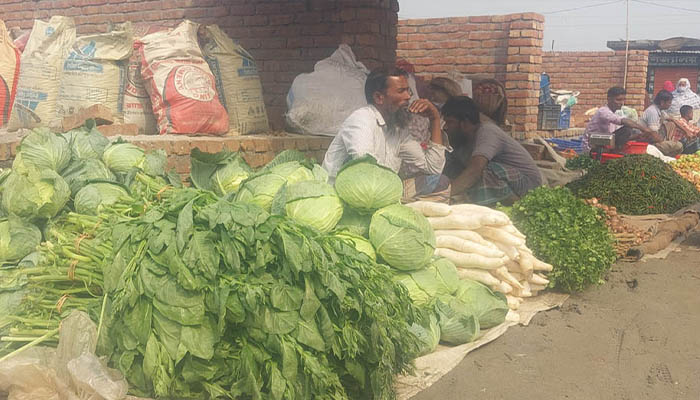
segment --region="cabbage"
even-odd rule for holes
[[[143,160],[142,164],[137,166],[147,175],[154,177],[166,175],[167,161],[167,155],[164,150],[158,148],[158,150],[146,153]]]
[[[376,253],[373,246],[368,240],[361,236],[348,232],[340,232],[335,234],[338,237],[350,240],[357,251],[364,253],[370,257],[374,261],[376,261]]]
[[[287,187],[286,196],[285,211],[286,215],[299,222],[313,227],[322,232],[329,232],[334,228],[342,216],[343,212],[343,206],[334,189],[329,184],[313,180],[308,181],[303,181],[292,184]]]
[[[425,290],[430,294],[434,296],[445,295],[453,295],[459,287],[460,281],[455,265],[450,261],[444,258],[434,258],[427,268],[410,273],[414,280]]]
[[[240,187],[236,197],[236,201],[256,204],[267,211],[270,211],[272,201],[279,190],[286,183],[291,184],[307,180],[313,180],[313,174],[309,169],[303,166],[299,162],[294,161],[283,163],[271,168],[262,174],[253,177],[245,181]]]
[[[41,241],[42,236],[40,231],[37,227],[14,216],[10,216],[10,218],[0,222],[0,265],[10,263],[14,263],[18,261],[34,251]]]
[[[405,271],[416,270],[425,267],[434,253],[436,242],[434,233],[427,219],[421,214],[409,207],[398,204],[379,209],[372,217],[370,225],[369,237],[379,256],[392,267]]]
[[[238,156],[230,162],[219,168],[213,173],[210,180],[210,184],[213,190],[220,196],[224,196],[227,194],[237,192],[242,182],[252,173],[251,169],[242,157]]]
[[[372,157],[368,156],[347,163],[338,173],[335,182],[335,187],[338,194],[343,201],[360,212],[367,213],[399,202],[403,194],[403,188],[402,181],[396,173],[385,167],[378,165]]]
[[[116,179],[114,175],[111,171],[103,162],[97,159],[74,160],[63,172],[62,176],[69,185],[72,195],[74,195],[90,181],[95,180],[115,181]]]
[[[480,332],[480,326],[478,318],[472,314],[470,314],[458,300],[454,299],[448,303],[437,300],[435,307],[439,317],[439,322],[441,334],[440,340],[449,344],[455,345],[459,345],[471,342],[477,338]]]
[[[52,170],[47,169],[40,172],[33,170],[26,174],[22,174],[12,171],[3,185],[2,206],[8,212],[24,218],[51,218],[63,209],[70,196],[70,188],[63,178]]]
[[[348,207],[345,207],[342,217],[336,226],[336,230],[344,230],[357,235],[367,238],[369,234],[369,228],[371,219],[371,215],[365,215],[357,212]]]
[[[394,282],[402,284],[407,290],[409,296],[415,305],[422,306],[426,306],[432,301],[433,297],[421,288],[412,277],[410,274],[402,273],[396,273],[392,279]]]
[[[45,128],[37,128],[22,140],[18,148],[18,153],[12,167],[22,173],[27,173],[29,169],[34,168],[40,171],[47,170],[52,170],[60,173],[69,163],[71,159],[71,154],[68,143],[64,138],[51,132]]]
[[[434,313],[429,312],[419,321],[413,323],[409,329],[421,342],[421,347],[418,356],[422,356],[434,352],[439,343],[441,334],[440,326],[437,318]]]
[[[145,158],[145,154],[144,150],[137,146],[130,143],[115,143],[108,147],[104,152],[102,159],[106,166],[115,173],[120,173],[124,174],[129,172],[133,168],[142,166]]]
[[[83,128],[74,129],[62,135],[68,143],[74,158],[79,159],[101,159],[105,150],[110,144],[110,140],[105,137],[96,129],[89,129],[82,127]]]
[[[458,300],[466,306],[468,311],[475,315],[479,320],[481,328],[486,329],[496,326],[504,322],[509,309],[506,298],[503,294],[497,292],[493,292],[490,288],[476,281],[466,279],[460,281],[455,296]]]
[[[74,205],[75,211],[81,214],[96,215],[102,207],[112,205],[121,199],[129,197],[129,193],[120,185],[106,182],[99,182],[89,184],[78,191],[74,200]]]

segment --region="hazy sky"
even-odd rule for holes
[[[400,6],[399,16],[401,19],[504,14],[531,11],[544,14],[545,18],[544,48],[550,50],[554,40],[554,49],[559,51],[572,50],[605,50],[607,40],[625,40],[626,0],[446,0],[399,0]],[[700,0],[630,0],[630,39],[664,39],[676,36],[683,36],[700,38]]]

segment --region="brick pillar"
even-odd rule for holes
[[[633,107],[639,110],[643,110],[645,103],[645,99],[647,95],[646,89],[648,64],[648,51],[636,50],[630,50],[628,57],[627,83],[626,88],[627,92],[626,101],[626,105]],[[620,59],[623,66],[623,75],[624,73],[624,51],[618,51],[614,54]],[[624,82],[624,74],[623,79]]]
[[[537,131],[537,121],[539,94],[539,74],[541,70],[544,20],[544,16],[534,13],[512,14],[509,26],[507,59],[505,84],[508,100],[508,119],[513,127],[513,136],[520,139],[524,137],[526,133]]]

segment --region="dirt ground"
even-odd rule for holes
[[[695,233],[666,259],[635,263],[619,263],[614,265],[605,284],[572,297],[559,309],[538,313],[528,327],[513,327],[495,341],[469,354],[460,365],[427,390],[414,397],[415,400],[486,399],[511,400],[542,399],[603,400],[661,400],[700,399],[700,261],[700,233]]]

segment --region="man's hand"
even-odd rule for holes
[[[415,113],[428,118],[432,121],[440,120],[440,112],[429,100],[425,99],[418,99],[411,104],[408,108],[411,113]]]

